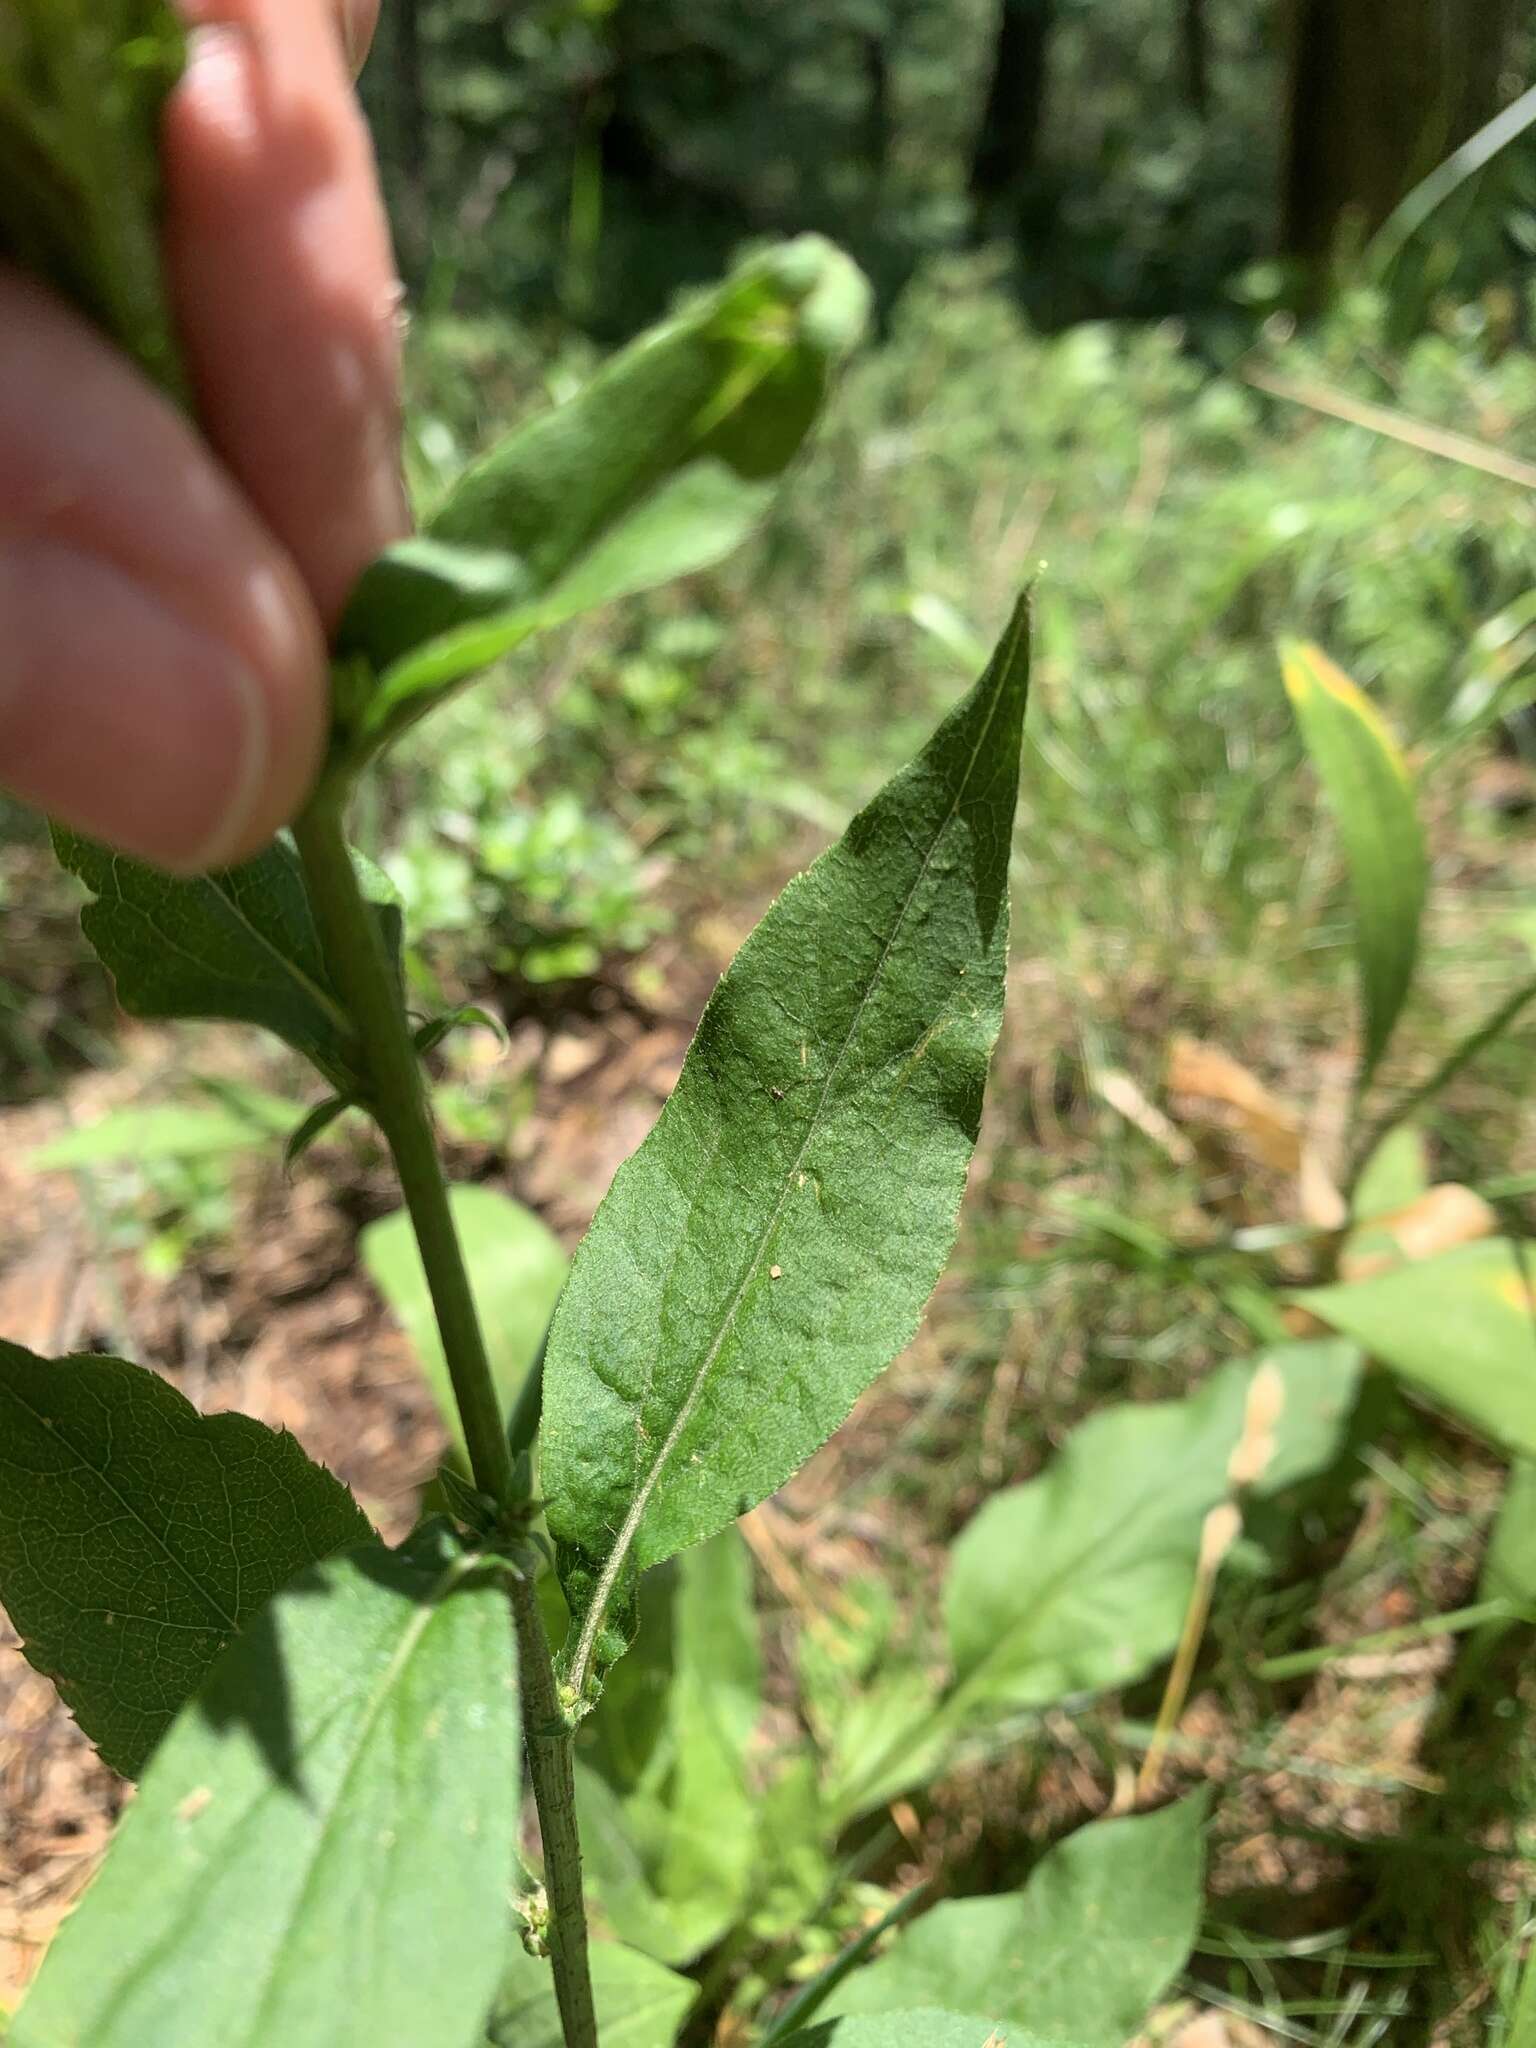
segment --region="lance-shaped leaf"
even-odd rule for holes
[[[882,2013],[919,2005],[979,2007],[1009,2024],[1083,2041],[1087,2048],[1120,2048],[1181,1971],[1200,1925],[1204,1865],[1203,1830],[1210,1799],[1203,1790],[1155,1814],[1094,1822],[1055,1845],[1016,1894],[947,1902],[926,1913],[901,1934],[889,1953],[850,1977],[833,1995],[830,2008],[837,2013]]]
[[[699,1985],[649,1957],[611,1942],[597,1942],[590,1950],[591,1980],[598,2027],[603,2048],[672,2048],[680,2023],[699,1997]],[[518,1948],[505,1972],[488,2034],[489,2048],[565,2048],[550,1964]]]
[[[1519,1457],[1536,1457],[1536,1247],[1505,1239],[1485,1239],[1354,1282],[1298,1292],[1294,1299],[1328,1325],[1351,1338],[1410,1387]]]
[[[348,608],[338,640],[339,712],[354,757],[363,756],[434,706],[448,689],[540,628],[708,565],[732,551],[758,521],[816,417],[835,369],[862,333],[869,292],[857,268],[821,237],[805,236],[749,261],[719,288],[627,348],[571,400],[520,429],[465,474],[420,539],[400,544],[367,570]]]
[[[352,1026],[328,975],[297,855],[284,840],[240,866],[193,879],[170,877],[57,826],[52,833],[57,857],[93,894],[81,915],[82,930],[114,980],[118,1001],[132,1015],[151,1018],[217,1018],[266,1026],[302,1053],[343,1093],[354,1089]],[[393,903],[374,903],[391,957],[399,956],[401,914]]]
[[[161,265],[158,133],[163,102],[184,67],[185,30],[169,0],[0,0],[0,254],[42,278],[81,309],[166,388],[180,396],[182,383]]]
[[[509,1414],[543,1341],[568,1266],[558,1240],[536,1215],[494,1188],[466,1185],[450,1190],[450,1200],[485,1335],[487,1350],[504,1416]],[[462,1459],[465,1455],[462,1428],[420,1253],[404,1211],[370,1224],[359,1239],[364,1263],[409,1339]]]
[[[320,1565],[293,1582],[223,1658],[157,1753],[98,1877],[61,1932],[9,2037],[9,2048],[273,2048],[415,2048],[480,2040],[505,1958],[507,1898],[514,1877],[520,1782],[515,1664],[504,1591],[488,1566],[464,1556],[437,1525],[396,1553],[375,1544]]]
[[[578,1690],[622,1645],[606,1621],[622,1618],[630,1575],[712,1535],[776,1489],[841,1423],[858,1396],[910,1338],[951,1248],[1002,1007],[1008,931],[1007,880],[1028,672],[1028,606],[1021,604],[987,672],[917,758],[854,821],[843,840],[787,888],[746,943],[710,1000],[676,1088],[650,1138],[619,1172],[577,1257],[553,1327],[546,1373],[543,1478],[574,1621],[565,1668]]]
[[[1254,1490],[1269,1494],[1331,1463],[1355,1394],[1360,1359],[1351,1344],[1324,1342],[1288,1345],[1223,1368],[1186,1400],[1113,1406],[1078,1426],[1045,1474],[990,1499],[968,1525],[953,1548],[944,1602],[956,1681],[945,1712],[959,1723],[971,1709],[1036,1707],[1075,1693],[1129,1683],[1174,1648],[1187,1609],[1205,1516],[1230,1491],[1229,1463],[1259,1402],[1269,1451]],[[1268,1385],[1253,1393],[1260,1372]]]
[[[1284,682],[1308,752],[1324,785],[1345,851],[1355,911],[1355,946],[1361,991],[1363,1034],[1362,1074],[1368,1078],[1387,1045],[1412,983],[1428,877],[1428,864],[1406,762],[1379,713],[1355,684],[1315,645],[1292,643],[1281,649]]]
[[[49,1677],[109,1765],[133,1777],[217,1656],[285,1582],[314,1561],[369,1538],[371,1528],[345,1486],[307,1458],[296,1440],[237,1413],[205,1417],[158,1375],[115,1358],[75,1357],[52,1362],[0,1341],[0,1596],[35,1667]]]

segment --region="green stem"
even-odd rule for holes
[[[391,1149],[427,1279],[476,1485],[503,1507],[517,1511],[515,1466],[453,1217],[403,997],[372,911],[363,896],[342,830],[340,797],[324,789],[293,829],[325,958],[353,1025],[370,1107]],[[551,1960],[567,2048],[597,2048],[574,1794],[572,1732],[563,1714],[532,1577],[514,1580],[511,1601],[519,1646],[526,1746],[544,1846]],[[521,1430],[529,1438],[537,1423],[536,1409]]]
[[[375,918],[360,889],[342,829],[339,802],[323,794],[297,822],[294,833],[324,954],[355,1029],[370,1108],[390,1146],[417,1241],[435,1312],[476,1485],[503,1507],[514,1505],[514,1474],[495,1386],[451,1210],[421,1076],[400,989]]]
[[[1520,1620],[1519,1608],[1505,1598],[1494,1598],[1463,1608],[1353,1640],[1267,1659],[1256,1666],[1256,1675],[1272,1682],[1302,1676],[1361,1655],[1391,1653],[1444,1635],[1466,1632],[1494,1623]]]
[[[512,1603],[519,1644],[526,1742],[541,1833],[548,1905],[550,1958],[566,2048],[597,2048],[598,2038],[591,1986],[580,1845],[575,1804],[573,1730],[560,1705],[551,1657],[532,1577],[524,1577],[513,1583]]]
[[[1464,1037],[1425,1079],[1402,1096],[1381,1115],[1357,1146],[1350,1184],[1351,1192],[1365,1164],[1390,1132],[1412,1116],[1447,1087],[1452,1080],[1517,1020],[1522,1011],[1536,998],[1536,976],[1516,988],[1481,1024]]]

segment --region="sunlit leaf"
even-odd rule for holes
[[[480,2040],[505,1960],[520,1801],[515,1663],[504,1590],[488,1567],[462,1555],[440,1527],[422,1532],[406,1553],[371,1545],[318,1566],[288,1586],[218,1664],[157,1753],[100,1873],[58,1937],[8,2039],[12,2048],[396,2048]]]
[[[115,1358],[44,1359],[0,1341],[0,1595],[32,1663],[49,1677],[106,1760],[124,1775],[135,1776],[176,1713],[196,1690],[215,1657],[295,1574],[316,1560],[370,1536],[369,1524],[342,1483],[308,1459],[296,1440],[237,1413],[205,1417],[159,1376]]]
[[[126,1107],[64,1134],[31,1153],[28,1164],[35,1171],[59,1171],[119,1162],[150,1164],[155,1162],[212,1158],[275,1145],[302,1113],[301,1107],[285,1099],[251,1091],[242,1102],[156,1104]]]
[[[700,1954],[730,1927],[760,1875],[757,1798],[749,1780],[746,1753],[761,1713],[761,1659],[749,1556],[737,1531],[729,1529],[676,1560],[674,1588],[659,1621],[670,1631],[665,1703],[644,1769],[621,1791],[584,1770],[578,1796],[594,1891],[610,1925],[622,1939],[669,1962],[685,1962]],[[602,1726],[630,1707],[621,1679],[617,1700],[603,1697],[587,1753],[603,1759]]]
[[[535,1214],[494,1188],[475,1185],[453,1188],[450,1198],[504,1415],[508,1415],[541,1347],[568,1266],[558,1240]],[[448,1427],[463,1454],[462,1429],[419,1249],[403,1210],[366,1227],[359,1244],[365,1266],[408,1336]]]
[[[579,1691],[621,1648],[632,1573],[710,1536],[772,1492],[840,1425],[859,1394],[909,1339],[951,1248],[1002,1005],[1008,927],[1007,880],[1027,679],[1027,610],[1021,606],[990,668],[917,759],[854,820],[843,841],[788,887],[747,942],[712,997],[676,1088],[649,1140],[619,1172],[577,1257],[552,1330],[546,1380],[543,1474],[564,1584],[575,1618],[567,1667]]]
[[[925,2009],[886,2014],[875,2018],[850,2017],[819,2024],[774,2041],[774,2048],[1086,2048],[1082,2042],[1057,2036],[1048,2039],[1033,2030],[1025,2031],[1011,2025],[1004,2029],[984,2018],[965,2018],[952,2013]]]
[[[1183,1968],[1199,1926],[1203,1900],[1203,1832],[1210,1799],[1203,1791],[1151,1815],[1094,1822],[1069,1835],[1045,1856],[1019,1893],[944,1902],[921,1916],[899,1935],[889,1952],[846,1980],[829,2002],[835,2013],[893,2013],[918,2005],[981,2008],[1006,2024],[1079,2041],[1087,2048],[1121,2048]]]
[[[594,2005],[603,2048],[672,2048],[681,2021],[698,1998],[698,1985],[645,1955],[610,1942],[596,1942],[590,1950]],[[489,2048],[565,2048],[549,1961],[528,1955],[518,1948],[506,1970],[488,2034]]]
[[[1355,909],[1355,945],[1361,990],[1363,1035],[1362,1073],[1368,1078],[1385,1049],[1412,984],[1428,877],[1428,864],[1406,762],[1378,711],[1357,687],[1317,646],[1290,642],[1281,650],[1285,685],[1306,746],[1325,788],[1345,852]]]
[[[1484,1239],[1419,1262],[1405,1264],[1356,1283],[1301,1291],[1293,1298],[1333,1328],[1350,1337],[1411,1388],[1515,1454],[1536,1457],[1536,1248],[1505,1239]]]
[[[340,672],[353,675],[342,696],[342,717],[353,757],[362,757],[430,709],[456,684],[535,632],[620,597],[707,566],[735,548],[758,521],[821,408],[832,374],[862,333],[869,293],[851,262],[819,237],[807,235],[754,258],[717,289],[623,351],[571,400],[520,428],[466,473],[420,538],[399,544],[366,572],[349,606],[339,637]]]
[[[1330,1464],[1354,1398],[1360,1360],[1348,1343],[1288,1344],[1221,1369],[1185,1400],[1112,1406],[1080,1424],[1042,1476],[993,1497],[963,1530],[952,1551],[944,1601],[956,1682],[947,1710],[956,1720],[980,1707],[1018,1709],[1129,1682],[1173,1651],[1187,1609],[1205,1517],[1229,1492],[1229,1462],[1241,1436],[1251,1388],[1259,1371],[1273,1375],[1281,1396],[1269,1458],[1251,1490],[1270,1494]]]

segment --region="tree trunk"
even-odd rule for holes
[[[888,46],[884,34],[867,33],[860,42],[866,93],[862,156],[872,189],[877,197],[883,188],[889,167],[894,125],[891,70]]]
[[[1191,111],[1203,122],[1207,117],[1210,109],[1210,66],[1207,0],[1180,0],[1180,36],[1184,94]]]
[[[1289,78],[1281,237],[1282,252],[1313,263],[1327,259],[1344,235],[1364,236],[1374,231],[1420,178],[1496,111],[1497,83],[1511,15],[1506,0],[1289,0]]]
[[[991,80],[970,169],[970,192],[980,222],[1001,204],[1024,198],[1035,176],[1048,85],[1051,38],[1056,0],[1002,0]]]

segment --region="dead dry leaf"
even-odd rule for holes
[[[1339,1277],[1346,1282],[1360,1281],[1403,1264],[1429,1259],[1458,1245],[1497,1235],[1500,1226],[1496,1211],[1480,1196],[1462,1184],[1446,1183],[1434,1185],[1405,1208],[1372,1217],[1353,1237],[1340,1258]]]
[[[1180,1035],[1170,1043],[1167,1085],[1180,1121],[1215,1128],[1229,1134],[1255,1162],[1292,1177],[1299,1173],[1302,1160],[1303,1119],[1295,1107],[1278,1096],[1235,1058],[1215,1044]]]
[[[1146,1095],[1132,1076],[1122,1070],[1108,1069],[1097,1072],[1094,1083],[1097,1092],[1105,1103],[1164,1152],[1178,1166],[1191,1166],[1195,1160],[1194,1148],[1188,1139]]]

